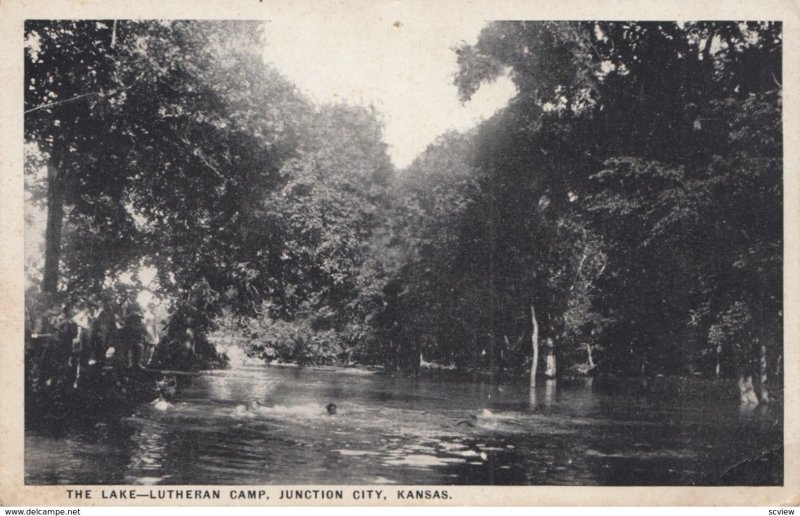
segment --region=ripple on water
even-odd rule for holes
[[[383,461],[383,464],[387,466],[406,466],[416,468],[423,468],[435,466],[444,466],[451,463],[462,463],[463,459],[444,457],[439,457],[434,455],[414,454],[404,456]]]
[[[155,485],[160,483],[164,479],[161,477],[139,477],[134,479],[135,483],[141,485]]]
[[[624,397],[564,386],[560,398],[545,410],[528,410],[527,392],[497,393],[488,401],[481,390],[465,388],[464,384],[433,383],[375,376],[344,377],[334,371],[253,367],[193,377],[165,412],[145,403],[119,425],[101,425],[89,431],[79,426],[43,436],[26,436],[26,483],[229,483],[278,484],[311,482],[366,483],[478,483],[488,480],[484,472],[504,470],[491,481],[516,484],[569,483],[581,485],[603,483],[662,485],[669,466],[669,482],[689,483],[723,473],[718,468],[782,443],[781,411],[772,410],[773,416],[756,428],[733,407],[727,409],[716,402],[698,403],[705,411],[686,411],[683,406],[641,407]],[[324,407],[333,400],[339,407],[339,414],[330,417]]]
[[[468,448],[468,446],[462,442],[454,442],[442,441],[438,443],[437,442],[437,446],[448,452],[455,451],[464,450]]]
[[[333,451],[335,451],[344,456],[359,456],[376,455],[380,455],[381,453],[376,451],[362,450],[352,450],[338,449]]]

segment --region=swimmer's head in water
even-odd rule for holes
[[[258,400],[252,400],[249,404],[249,408],[252,410],[254,410],[260,407],[261,405],[260,401]]]
[[[337,405],[333,403],[329,403],[326,407],[328,414],[332,415],[336,414],[337,409]]]

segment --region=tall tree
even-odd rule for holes
[[[278,172],[285,161],[294,155],[310,109],[291,84],[261,62],[261,25],[249,22],[127,21],[31,21],[26,26],[26,136],[49,159],[48,220],[44,288],[52,292],[59,286],[74,296],[97,289],[123,271],[148,263],[158,270],[158,282],[150,287],[175,300],[178,320],[190,321],[201,332],[211,326],[213,317],[224,304],[244,314],[260,303],[270,286],[269,262],[280,247],[265,217],[264,199],[283,182]],[[200,295],[202,310],[192,304]],[[60,234],[62,223],[68,234]]]
[[[521,191],[533,202],[544,199],[556,227],[584,228],[592,220],[590,246],[578,245],[571,256],[582,256],[581,248],[606,257],[597,262],[604,273],[592,303],[603,315],[595,318],[609,343],[606,366],[628,371],[651,370],[672,371],[695,367],[706,346],[703,328],[734,301],[747,307],[757,333],[780,325],[780,299],[763,295],[763,285],[780,288],[780,127],[780,23],[583,23],[496,22],[485,27],[476,44],[458,49],[460,71],[455,80],[464,98],[469,98],[482,82],[493,80],[506,69],[520,92],[508,108],[507,123],[481,129],[502,142],[513,142],[498,152],[480,151],[481,158],[495,170],[494,183],[510,185],[501,195],[505,206]],[[551,280],[560,274],[535,257],[529,278],[538,265]],[[751,343],[735,355],[746,362],[756,348]],[[772,348],[781,340],[773,334],[753,341],[768,340]],[[761,259],[741,259],[744,248]],[[743,304],[742,296],[760,299]],[[559,247],[553,238],[545,245]]]

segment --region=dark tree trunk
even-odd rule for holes
[[[415,331],[414,336],[413,352],[412,361],[413,372],[415,377],[419,376],[421,368],[421,347],[419,339],[419,333]]]
[[[480,353],[481,349],[480,345],[480,341],[477,335],[473,332],[472,343],[472,351],[471,355],[472,367],[472,378],[474,382],[478,382],[480,378]]]
[[[538,348],[539,330],[538,323],[535,312],[534,305],[531,303],[530,309],[531,313],[532,331],[531,341],[532,349],[532,361],[530,373],[530,385],[532,390],[536,384],[536,378],[538,366],[539,351]]]
[[[47,221],[45,239],[45,259],[42,283],[42,292],[54,294],[58,291],[59,268],[62,228],[64,211],[63,186],[63,180],[62,175],[52,159],[47,166],[48,171],[47,180]]]
[[[766,280],[763,273],[759,273],[758,276],[760,287],[760,299],[757,310],[757,319],[759,336],[756,343],[758,353],[757,364],[757,375],[758,401],[761,403],[770,403],[770,397],[768,387],[769,375],[768,367],[767,344],[769,341],[768,326],[766,314],[767,300],[768,298],[766,289],[764,287]]]
[[[768,367],[766,343],[762,340],[760,344],[759,363],[759,373],[758,377],[759,379],[758,385],[759,389],[759,401],[762,403],[770,403],[770,398],[768,388]]]
[[[489,240],[489,329],[488,335],[489,339],[489,365],[491,380],[492,384],[498,384],[498,378],[497,347],[496,340],[496,302],[495,245],[496,237],[495,216],[494,193],[490,191]]]
[[[489,336],[490,343],[489,344],[489,364],[491,380],[492,384],[497,384],[499,379],[498,363],[497,356],[497,349],[494,332],[491,332]]]

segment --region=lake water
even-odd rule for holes
[[[610,386],[590,378],[543,384],[532,392],[526,387],[447,382],[388,377],[356,369],[336,370],[283,367],[249,366],[211,372],[190,379],[169,406],[142,405],[122,420],[97,421],[26,430],[25,468],[27,484],[372,484],[657,485],[783,484],[782,404],[744,410],[713,381],[687,388],[687,380],[629,381]],[[336,415],[329,415],[324,407],[333,401],[338,407]],[[262,406],[248,407],[256,399]]]

